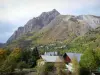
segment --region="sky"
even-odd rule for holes
[[[0,43],[5,43],[7,40],[14,32],[19,26],[24,26],[27,21],[34,17],[35,17],[39,16],[42,12],[51,11],[52,9],[56,9],[57,10],[62,14],[67,15],[67,14],[70,15],[95,15],[100,16],[100,0],[0,0]]]

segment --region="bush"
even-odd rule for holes
[[[54,63],[46,63],[45,66],[45,70],[46,68],[47,72],[53,71],[54,69]]]
[[[86,68],[85,68],[80,68],[80,75],[90,75],[89,69],[88,71]]]
[[[72,61],[73,67],[72,65],[73,69],[73,75],[79,75],[80,73],[80,68],[77,58],[73,58]]]
[[[41,59],[39,59],[37,63],[38,63],[36,68],[37,70],[37,75],[48,75],[48,72],[52,72],[54,69],[54,63],[47,63]]]
[[[66,74],[65,71],[65,64],[63,60],[62,61],[60,57],[58,57],[55,64],[56,72],[57,75],[65,75]],[[61,61],[63,62],[60,62]]]
[[[19,71],[22,71],[24,67],[25,68],[28,68],[28,65],[23,61],[22,61],[18,63],[17,68],[21,70]]]
[[[36,67],[37,73],[37,75],[44,75],[45,69],[44,63],[42,64],[40,63],[44,60],[40,59],[36,62],[38,63]]]

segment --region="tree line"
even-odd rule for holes
[[[36,47],[32,50],[22,50],[19,48],[14,48],[12,51],[8,50],[0,49],[0,72],[13,72],[16,68],[20,70],[22,70],[24,68],[29,68],[37,66],[36,65],[36,61],[40,58],[39,53],[37,47]]]

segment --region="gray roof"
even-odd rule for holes
[[[63,60],[64,59],[60,56],[49,56],[41,55],[42,59],[46,62],[62,62]]]
[[[56,52],[45,52],[44,56],[45,55],[52,56],[57,56],[59,54]]]
[[[81,58],[81,55],[83,54],[79,53],[66,53],[69,57],[71,59],[76,58],[78,61],[79,62]]]

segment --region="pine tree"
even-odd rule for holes
[[[37,47],[35,47],[32,52],[31,58],[32,66],[33,68],[35,66],[37,61],[40,57]]]

